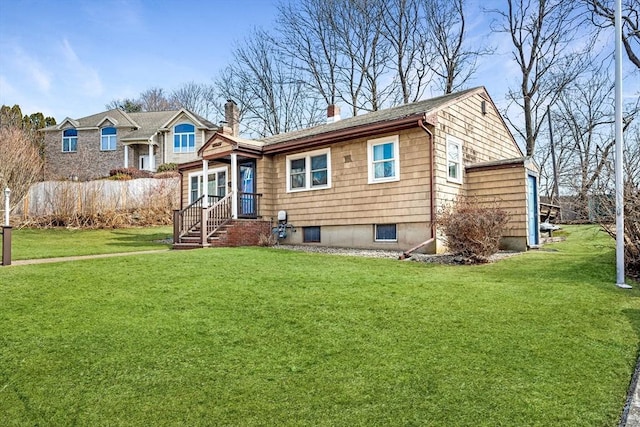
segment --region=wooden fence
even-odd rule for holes
[[[101,180],[83,182],[61,181],[47,181],[34,184],[22,203],[15,207],[13,213],[24,218],[70,213],[80,214],[85,213],[110,212],[134,209],[156,205],[166,206],[176,210],[179,206],[180,194],[179,178],[165,178],[161,179],[147,178],[125,181]]]

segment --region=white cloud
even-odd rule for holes
[[[36,59],[25,52],[21,47],[15,46],[13,49],[13,68],[21,70],[22,75],[27,76],[31,82],[42,92],[48,93],[51,87],[51,81],[52,79],[50,73],[46,71],[42,64]]]
[[[86,59],[82,59],[77,55],[70,42],[66,38],[62,40],[61,50],[64,61],[64,65],[62,71],[67,78],[72,77],[65,83],[76,86],[82,90],[81,96],[97,97],[104,95],[104,88],[99,74],[97,70],[88,64]]]

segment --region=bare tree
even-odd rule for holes
[[[338,43],[336,35],[331,26],[333,10],[330,3],[323,0],[301,0],[294,3],[283,4],[279,5],[279,13],[277,19],[277,29],[280,36],[274,41],[286,57],[291,59],[296,69],[303,73],[306,82],[323,98],[327,105],[337,104],[337,83]]]
[[[613,182],[612,158],[615,141],[613,134],[614,115],[613,106],[613,83],[605,72],[594,70],[592,74],[578,79],[567,86],[559,96],[553,116],[556,132],[561,139],[559,159],[561,174],[561,185],[576,196],[577,207],[582,219],[588,219],[588,203],[594,192],[601,192]],[[639,107],[637,103],[626,106],[623,130],[627,133],[629,126],[633,123]]]
[[[388,43],[383,36],[381,22],[384,18],[384,0],[335,0],[333,3],[334,9],[332,16],[331,27],[338,39],[337,48],[340,55],[338,65],[339,94],[341,99],[350,106],[354,117],[362,110],[367,111],[376,111],[382,107],[392,92],[392,85],[384,83],[384,78],[389,66],[390,53]]]
[[[205,84],[193,82],[188,82],[173,91],[169,98],[169,103],[175,108],[184,108],[205,118],[211,119],[220,112],[216,102],[216,93],[214,85]]]
[[[0,188],[10,188],[12,197],[11,198],[13,207],[23,200],[32,184],[38,181],[43,165],[43,161],[40,155],[38,146],[34,144],[28,132],[20,128],[13,126],[2,126],[0,129]]]
[[[319,105],[319,97],[308,89],[308,85],[296,75],[297,69],[292,63],[286,61],[285,57],[270,40],[270,36],[262,30],[255,30],[234,53],[233,65],[227,67],[216,80],[216,88],[221,98],[235,100],[239,105],[241,132],[249,136],[263,137],[314,125],[322,121]]]
[[[622,0],[622,43],[629,60],[634,64],[637,69],[640,69],[640,25],[639,21],[640,7],[640,0]],[[583,0],[588,9],[592,23],[599,29],[609,28],[615,25],[614,6],[614,0]]]
[[[139,101],[142,107],[142,110],[147,112],[156,111],[163,111],[172,110],[177,107],[169,100],[165,94],[164,89],[159,87],[153,87],[146,90],[140,94]]]
[[[385,3],[384,8],[384,17],[382,21],[383,35],[388,42],[390,51],[389,66],[395,73],[393,90],[396,97],[392,100],[393,104],[414,102],[421,98],[428,82],[428,65],[432,60],[427,55],[429,50],[425,48],[424,31],[420,24],[420,0],[393,0]]]
[[[423,3],[425,11],[425,31],[426,37],[425,46],[433,51],[434,55],[426,64],[435,74],[439,80],[439,85],[446,95],[464,87],[477,69],[477,61],[479,57],[492,53],[492,49],[481,45],[471,46],[467,40],[467,32],[465,12],[465,0],[428,0]]]
[[[580,23],[577,19],[573,3],[562,0],[507,0],[507,10],[492,10],[498,19],[493,25],[493,30],[508,33],[513,44],[513,57],[520,69],[521,75],[520,86],[516,89],[510,89],[507,98],[523,111],[524,126],[518,126],[506,116],[512,126],[525,142],[526,154],[530,156],[534,154],[537,138],[544,121],[547,106],[555,104],[558,96],[567,85],[574,80],[589,63],[587,54],[591,45],[585,40],[580,44],[576,43],[578,27]]]

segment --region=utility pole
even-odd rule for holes
[[[622,7],[621,0],[616,0],[615,9],[615,188],[616,210],[616,286],[623,289],[631,289],[632,286],[625,284],[624,261],[624,196],[623,173],[623,138],[622,115],[622,30],[621,11]]]
[[[553,138],[553,131],[552,124],[550,107],[548,105],[547,110],[548,122],[551,154],[553,170],[553,183],[551,199],[551,204],[555,205],[559,204],[559,186],[558,182],[559,180],[557,166],[555,151],[555,144]]]

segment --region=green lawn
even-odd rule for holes
[[[492,426],[617,426],[639,348],[640,318],[640,291],[616,289],[613,241],[594,227],[570,227],[568,241],[484,266],[450,266],[293,252],[261,248],[206,249],[39,265],[0,267],[0,425],[82,425],[99,426],[202,425],[282,425],[371,426],[375,425]]]
[[[163,242],[172,236],[172,227],[168,226],[160,227],[119,229],[91,230],[72,230],[63,228],[45,229],[12,229],[12,260],[62,257],[78,255],[86,255],[101,254],[169,248],[169,244]]]

